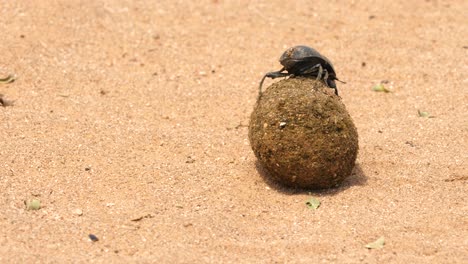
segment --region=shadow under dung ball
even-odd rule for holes
[[[252,113],[249,126],[249,139],[253,150],[261,165],[274,180],[286,186],[307,189],[320,189],[334,187],[341,183],[353,171],[358,151],[358,136],[356,128],[340,97],[331,93],[331,89],[325,86],[322,82],[309,78],[296,77],[286,79],[271,85],[259,98]]]

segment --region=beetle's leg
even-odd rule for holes
[[[329,75],[328,71],[325,68],[324,71],[324,75],[323,80],[326,85],[330,88],[333,88],[335,91],[335,93],[338,97],[338,90],[334,81],[334,77]],[[332,78],[329,78],[330,77]]]
[[[281,72],[285,70],[283,70],[275,72],[270,72],[265,75],[265,77],[268,77],[274,79],[280,77],[284,77],[290,75],[287,73]]]
[[[324,76],[323,79],[326,84],[328,85],[328,81],[329,75],[327,70],[325,68],[324,72]]]
[[[289,75],[288,73],[284,73],[285,68],[284,67],[280,70],[275,72],[269,72],[264,75],[260,83],[259,88],[259,98],[262,92],[262,86],[265,79],[267,77],[274,79],[280,77],[285,77]]]
[[[328,80],[330,83],[329,82],[331,89],[332,87],[335,91],[335,93],[338,97],[339,96],[337,87],[336,86],[334,80],[330,80],[332,79]]]
[[[318,67],[318,73],[316,79],[317,80],[323,79],[322,78],[323,69],[321,64],[317,64],[317,65],[313,67]],[[325,74],[328,75],[328,73]],[[326,70],[325,71],[326,73]]]
[[[317,64],[312,67],[310,67],[302,72],[301,75],[309,75],[314,76],[316,72],[317,73],[316,77],[316,81],[317,80],[321,79],[323,71],[323,68],[321,64]],[[318,74],[317,72],[318,70]]]

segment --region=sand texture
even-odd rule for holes
[[[14,73],[16,81],[0,84],[1,99],[13,105],[0,106],[0,263],[406,263],[467,263],[468,257],[468,143],[468,15],[468,1],[403,1],[278,1],[168,1],[134,0],[72,1],[0,1],[0,79]],[[279,57],[289,47],[302,44],[311,46],[332,61],[338,78],[348,83],[337,83],[341,97],[359,132],[359,152],[355,169],[339,188],[316,192],[291,190],[271,183],[258,166],[248,140],[249,119],[257,98],[259,81],[266,72],[280,69]],[[364,246],[380,237],[386,238],[382,249],[368,249]],[[304,203],[312,196],[321,201],[320,207],[313,211]],[[41,201],[40,210],[26,210],[25,202],[34,199]],[[372,91],[373,87],[382,83],[390,93]],[[267,79],[264,90],[274,81]],[[99,240],[92,243],[90,233]]]

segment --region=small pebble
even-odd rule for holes
[[[189,163],[194,163],[195,161],[195,159],[190,156],[187,156],[187,160],[184,162]]]
[[[99,241],[98,237],[93,234],[89,234],[88,236],[89,238],[92,242],[96,242]]]
[[[83,215],[83,211],[80,209],[75,209],[74,211],[73,209],[73,214],[80,216]]]

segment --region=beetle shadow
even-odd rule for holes
[[[301,194],[307,194],[311,193],[323,195],[334,195],[344,191],[354,186],[363,186],[367,184],[368,177],[364,173],[360,165],[357,162],[353,169],[351,175],[346,178],[341,184],[336,187],[325,189],[309,189],[289,187],[282,185],[270,176],[267,171],[263,168],[258,160],[256,160],[255,165],[258,172],[265,182],[270,188],[274,189],[279,192],[286,194],[292,195]]]

